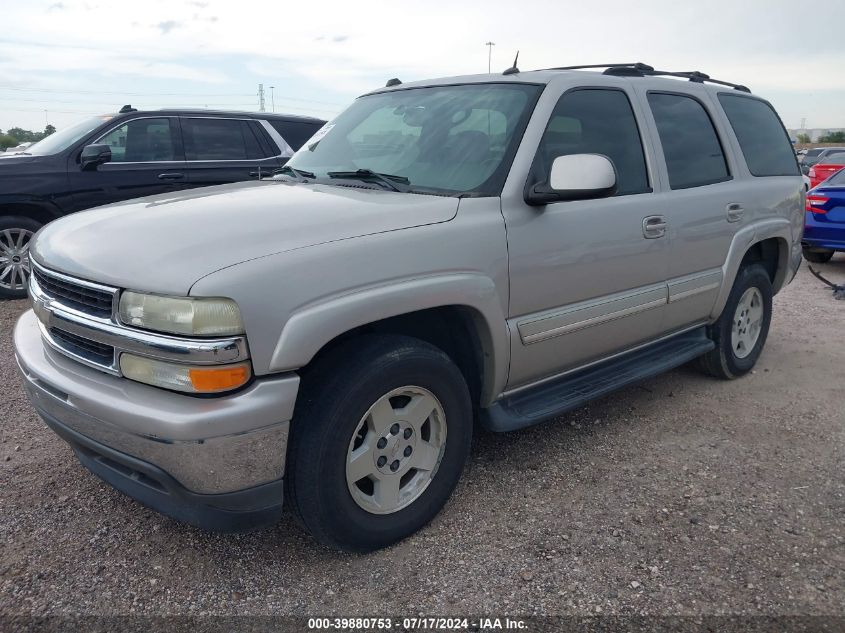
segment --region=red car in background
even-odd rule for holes
[[[810,168],[808,175],[810,179],[810,189],[814,188],[837,172],[845,168],[845,152],[837,152],[824,157],[822,163],[817,163]]]

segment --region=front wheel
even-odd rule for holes
[[[766,340],[771,320],[773,290],[767,271],[758,263],[740,269],[720,318],[709,330],[710,336],[717,344],[715,349],[700,357],[699,365],[702,370],[713,376],[725,379],[732,379],[744,375],[752,369],[760,355]]]
[[[287,498],[304,527],[323,545],[362,553],[384,547],[407,537],[428,523],[442,509],[457,483],[469,452],[472,429],[472,412],[468,388],[460,371],[447,355],[435,347],[418,339],[394,335],[369,335],[344,344],[320,360],[303,376],[303,390],[292,422],[286,477]]]
[[[834,250],[826,249],[810,249],[805,246],[802,250],[803,256],[808,262],[817,263],[826,263],[834,256]]]
[[[30,272],[29,243],[34,234],[41,228],[41,224],[29,218],[17,216],[1,216],[0,221],[0,299],[18,299],[26,297],[28,279]]]

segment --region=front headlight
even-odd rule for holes
[[[195,336],[222,336],[244,334],[244,328],[239,309],[236,303],[230,299],[217,298],[170,297],[125,291],[121,295],[119,305],[119,318],[122,323],[139,328],[168,333]]]

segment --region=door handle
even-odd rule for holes
[[[162,173],[158,174],[157,178],[161,180],[171,180],[169,181],[181,180],[185,178],[185,173]]]
[[[726,210],[726,214],[728,222],[735,222],[739,221],[742,217],[744,213],[744,208],[738,203],[732,203],[727,205]]]
[[[665,216],[656,215],[645,217],[642,222],[643,234],[646,239],[654,239],[662,237],[666,235],[667,222]]]

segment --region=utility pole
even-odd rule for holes
[[[271,96],[271,108],[272,112],[275,112],[274,93],[274,86],[270,86]]]
[[[488,47],[488,74],[491,73],[492,50],[492,47],[495,46],[495,42],[489,41],[488,42],[484,44]]]
[[[802,118],[801,121],[801,128],[802,130],[806,128],[806,118]]]
[[[263,83],[260,83],[258,87],[259,109],[260,113],[265,111],[265,105],[264,90]]]

